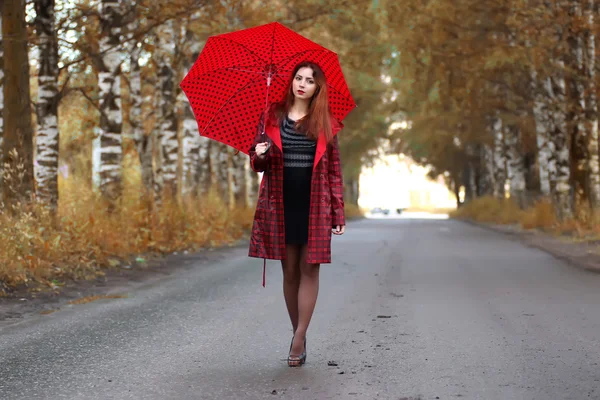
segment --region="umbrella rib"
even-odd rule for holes
[[[257,54],[244,45],[240,43],[235,41],[232,39],[225,36],[216,36],[213,38],[218,39],[227,40],[234,44],[240,46],[264,63],[266,63],[266,61],[261,57]]]
[[[328,83],[327,82],[327,86],[331,89],[332,89],[336,92],[342,97],[346,100],[353,103],[355,102],[348,97],[349,96],[344,96],[338,89]]]
[[[274,47],[275,37],[275,32],[277,25],[274,25],[273,27],[272,40],[271,45],[272,43],[271,55],[270,60],[270,64],[273,64]]]
[[[311,52],[329,52],[335,54],[337,54],[327,49],[323,48],[321,49],[310,49],[295,53],[279,63],[280,66],[283,66],[295,57],[304,53]]]
[[[215,119],[220,112],[231,102],[233,98],[253,84],[254,84],[260,81],[258,80],[253,80],[241,88],[239,89],[228,99],[225,102],[214,114],[210,121],[206,124],[206,126],[201,133],[201,134],[205,132],[208,127]]]

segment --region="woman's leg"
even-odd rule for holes
[[[286,245],[286,259],[282,260],[283,280],[283,291],[288,312],[293,328],[293,332],[297,330],[299,314],[298,309],[298,293],[300,282],[300,271],[299,267],[300,259],[300,245]]]
[[[297,327],[292,348],[291,354],[296,355],[300,355],[304,350],[304,341],[309,324],[316,304],[319,286],[319,278],[320,264],[308,264],[306,261],[307,246],[303,245],[300,255],[300,284],[298,292],[298,308],[299,314]]]

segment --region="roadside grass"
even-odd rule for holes
[[[125,182],[123,196],[114,212],[109,212],[107,205],[98,193],[92,190],[89,183],[74,177],[66,180],[59,179],[60,200],[56,214],[38,205],[21,206],[16,209],[0,211],[0,297],[18,288],[26,288],[31,291],[58,290],[67,280],[82,280],[93,279],[104,275],[107,268],[115,268],[137,261],[142,263],[150,258],[159,257],[175,252],[190,252],[229,245],[249,236],[254,216],[254,208],[237,208],[230,210],[214,189],[203,197],[189,196],[179,199],[166,196],[161,207],[154,205],[152,199],[142,194],[140,182]],[[345,212],[349,219],[363,216],[362,210],[353,205],[346,205]]]
[[[539,199],[534,205],[522,210],[512,199],[498,199],[491,196],[488,196],[476,199],[450,213],[451,218],[472,220],[478,222],[505,225],[514,225],[526,230],[538,230],[558,236],[568,237],[574,240],[595,241],[600,240],[600,215],[594,215],[589,207],[578,206],[579,213],[571,218],[560,220],[556,217],[557,213],[551,201],[546,198]]]
[[[60,182],[60,202],[55,215],[39,205],[23,206],[16,209],[0,211],[0,296],[18,287],[25,287],[38,291],[45,288],[58,289],[65,280],[91,279],[104,275],[105,268],[116,267],[142,256],[146,257],[159,256],[178,251],[196,251],[202,248],[223,246],[240,240],[251,228],[254,209],[241,209],[229,210],[213,189],[205,197],[188,196],[178,201],[172,198],[166,197],[161,207],[155,207],[147,196],[142,195],[139,185],[126,187],[119,205],[113,212],[109,212],[106,203],[85,183],[74,178]]]

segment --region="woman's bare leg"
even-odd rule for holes
[[[298,322],[292,348],[291,354],[296,355],[302,354],[304,350],[304,341],[308,327],[316,305],[319,287],[319,280],[320,264],[309,264],[306,262],[307,250],[306,246],[303,246],[300,255],[300,283],[298,293]]]
[[[286,259],[282,260],[283,280],[283,291],[288,312],[294,333],[297,329],[299,316],[298,305],[298,294],[300,282],[300,271],[299,267],[300,259],[300,245],[286,245]]]

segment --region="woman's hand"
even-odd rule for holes
[[[345,225],[337,225],[336,227],[332,229],[332,233],[336,235],[342,235],[345,231]]]
[[[268,143],[264,142],[260,143],[258,143],[255,147],[256,155],[261,158],[263,158],[269,148],[270,147]]]

